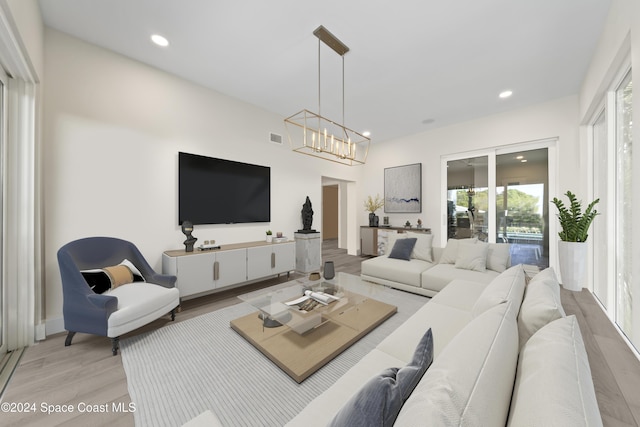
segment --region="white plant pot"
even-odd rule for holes
[[[273,236],[271,235],[266,235],[266,242],[271,243],[273,240]]]
[[[565,289],[573,291],[581,291],[586,284],[587,260],[587,242],[571,242],[559,241],[558,245],[559,263],[561,279],[562,284]]]

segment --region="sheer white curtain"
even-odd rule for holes
[[[11,15],[11,11],[5,1],[0,1],[0,64],[11,78],[8,78],[6,110],[6,140],[3,147],[3,177],[4,189],[2,284],[5,297],[3,309],[6,321],[6,338],[7,350],[11,351],[32,344],[37,337],[43,336],[42,296],[41,211],[39,147],[36,131],[37,118],[36,109],[37,101],[38,77],[21,42]]]

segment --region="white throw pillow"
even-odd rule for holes
[[[458,249],[455,264],[456,268],[481,272],[486,271],[486,267],[488,250],[488,244],[484,242],[460,242],[458,245]]]
[[[475,238],[470,238],[468,239],[449,239],[444,249],[439,261],[439,264],[455,264],[457,256],[458,248],[460,242],[472,242],[474,243],[478,240]]]
[[[515,384],[507,426],[603,426],[597,402],[588,359],[576,317],[572,315],[548,324],[533,335],[520,352]]]
[[[410,258],[422,260],[429,262],[433,262],[432,250],[433,234],[420,233],[406,232],[407,238],[417,238],[417,240]]]
[[[511,308],[515,319],[522,301],[525,288],[525,277],[523,265],[519,264],[510,268],[491,281],[479,296],[474,305],[471,312],[474,318],[491,308],[503,302],[512,302]]]
[[[533,277],[526,288],[518,319],[518,323],[520,342],[521,348],[532,335],[541,328],[553,321],[566,316],[561,303],[560,290],[560,286],[553,268],[547,268]]]
[[[505,426],[512,394],[518,356],[517,329],[515,318],[507,314],[509,304],[505,303],[492,308],[473,320],[456,335],[435,360],[402,408],[395,425],[402,426],[421,426],[425,425],[442,426]]]
[[[500,273],[504,272],[508,268],[510,260],[510,245],[503,243],[491,243],[488,248],[487,261],[486,268]]]

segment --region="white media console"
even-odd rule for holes
[[[295,256],[296,250],[294,241],[273,243],[261,242],[252,242],[224,245],[217,249],[212,250],[187,252],[180,250],[164,251],[162,259],[162,268],[163,274],[175,275],[177,279],[176,286],[179,290],[181,299],[188,298],[216,292],[231,287],[255,281],[295,270]]]

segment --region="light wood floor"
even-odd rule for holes
[[[115,412],[112,404],[126,407],[130,402],[121,356],[111,356],[110,340],[102,337],[77,334],[71,347],[64,347],[64,334],[59,334],[28,348],[2,398],[2,402],[21,404],[36,404],[35,412],[15,414],[0,412],[0,425],[5,426],[114,426],[134,426],[133,413]],[[563,291],[563,304],[567,313],[578,317],[589,356],[599,405],[605,426],[640,426],[640,363],[616,332],[588,291],[578,293]],[[182,312],[177,315],[178,322],[237,303],[237,294],[286,281],[286,275],[264,282],[184,302]],[[336,270],[359,275],[361,261],[366,258],[346,255],[346,251],[338,249],[335,241],[327,241],[323,246],[323,261],[334,261]],[[99,409],[108,408],[109,412],[97,413],[78,413],[83,404],[102,405]],[[61,407],[52,407],[53,414],[43,413],[43,405],[72,405],[74,413],[60,413]],[[171,322],[167,316],[134,333],[136,334],[161,327]]]

